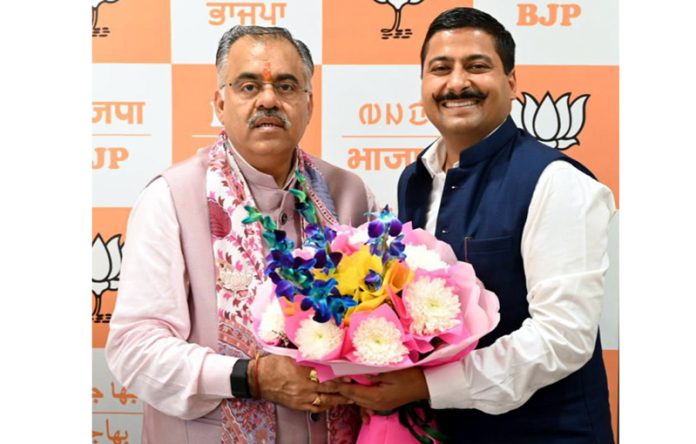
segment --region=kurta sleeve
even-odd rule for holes
[[[110,322],[110,331],[105,350],[106,361],[116,379],[144,401],[163,413],[185,419],[197,418],[214,410],[222,399],[232,397],[229,376],[236,359],[218,354],[210,348],[187,342],[191,327],[187,300],[188,280],[180,240],[180,233],[173,202],[166,180],[159,178],[150,184],[142,193],[132,210],[129,219],[116,306]]]
[[[500,414],[521,406],[540,388],[556,382],[582,367],[590,358],[593,352],[600,319],[605,274],[609,265],[607,250],[609,223],[615,211],[613,196],[610,190],[564,161],[551,162],[540,176],[531,201],[521,243],[521,250],[527,282],[529,310],[530,315],[518,330],[501,337],[490,346],[475,350],[462,360],[424,371],[433,408],[474,408],[490,414]]]

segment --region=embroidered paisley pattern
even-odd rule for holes
[[[255,205],[250,190],[237,166],[233,162],[229,162],[225,147],[226,135],[223,130],[210,151],[206,183],[215,265],[217,305],[218,309],[218,352],[225,355],[251,359],[261,348],[253,336],[250,308],[257,286],[264,278],[265,261],[260,224],[245,225],[241,222],[247,215],[244,205]],[[275,443],[277,430],[275,405],[266,401],[243,399],[226,399],[221,405],[223,414],[222,443]],[[359,412],[355,406],[342,406],[330,411],[327,417],[328,442],[333,444],[354,443],[358,434]],[[306,154],[298,149],[300,171],[308,173],[313,187],[320,191],[321,198],[310,188],[309,195],[315,204],[321,217],[329,224],[336,223],[335,211],[325,182]],[[322,199],[329,201],[326,205]]]

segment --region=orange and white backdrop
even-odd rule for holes
[[[162,0],[92,0],[93,84],[93,231],[92,314],[93,336],[92,443],[139,444],[143,402],[114,379],[105,364],[103,351],[118,290],[121,252],[127,241],[126,225],[130,208],[149,179],[173,163],[182,160],[213,141],[221,126],[213,111],[212,99],[215,88],[214,56],[221,33],[237,24],[284,26],[309,46],[317,66],[313,81],[315,113],[301,144],[304,149],[365,178],[381,203],[395,205],[397,176],[419,151],[437,137],[437,131],[427,120],[420,105],[419,50],[428,25],[437,14],[454,6],[472,6],[489,12],[509,29],[517,42],[518,99],[512,103],[516,123],[547,144],[583,162],[612,190],[619,207],[619,131],[618,0],[577,0],[562,2],[495,0],[260,0],[254,1]],[[613,264],[608,276],[601,331],[609,381],[615,434],[617,430],[618,394],[618,213],[611,227],[610,256]]]

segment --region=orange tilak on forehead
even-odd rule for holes
[[[270,67],[270,63],[268,62],[266,62],[263,69],[263,77],[264,81],[270,82],[272,79]]]

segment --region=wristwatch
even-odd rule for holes
[[[247,373],[250,360],[248,359],[238,359],[234,365],[230,377],[230,384],[232,393],[235,398],[251,398],[252,396],[249,385]]]

